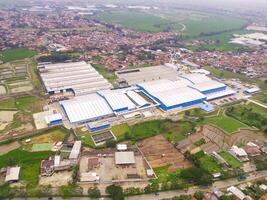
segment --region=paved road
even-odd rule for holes
[[[159,195],[157,196],[154,194],[147,194],[129,197],[126,198],[126,200],[157,200],[165,198],[172,198],[172,197],[181,195],[186,194],[193,194],[197,191],[213,191],[217,189],[223,189],[229,187],[233,185],[237,185],[248,182],[267,177],[267,171],[260,171],[262,172],[257,172],[257,174],[248,176],[246,180],[243,181],[239,181],[235,178],[222,181],[218,181],[214,183],[211,187],[205,188],[193,187],[186,191],[179,190],[173,191],[159,192]],[[90,198],[86,197],[74,197],[69,200],[90,200]],[[47,198],[27,198],[29,200],[47,200]],[[58,197],[54,197],[53,200],[62,200],[62,198]],[[25,198],[15,198],[15,200],[24,200]],[[103,200],[111,200],[108,198],[103,198]]]
[[[149,194],[134,196],[125,198],[128,200],[157,200],[165,198],[172,198],[172,197],[181,195],[186,194],[193,194],[197,191],[213,191],[217,189],[223,189],[229,187],[233,185],[237,185],[262,178],[267,177],[267,171],[263,171],[261,172],[257,172],[257,174],[255,175],[250,175],[247,179],[243,181],[239,181],[235,178],[222,181],[218,181],[214,183],[211,187],[205,188],[193,187],[191,188],[187,191],[182,191],[180,190],[174,191],[160,192],[158,196],[157,196],[154,194]]]
[[[248,101],[258,105],[262,107],[267,109],[267,105],[261,103],[253,100],[252,99],[248,99]]]

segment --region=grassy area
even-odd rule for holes
[[[79,128],[75,129],[76,134],[79,140],[81,140],[83,145],[94,148],[95,147],[92,137],[91,139],[91,135],[89,131],[88,130],[86,131],[82,131],[82,128]]]
[[[200,159],[200,167],[205,170],[212,174],[212,173],[216,173],[221,172],[222,168],[221,167],[212,157],[206,155]]]
[[[258,113],[266,117],[267,119],[267,109],[262,107],[258,105],[253,103],[250,103],[246,105],[246,108],[251,109],[253,112]]]
[[[249,48],[243,45],[241,45],[230,43],[229,42],[235,33],[236,34],[243,34],[248,32],[246,31],[228,31],[230,32],[226,32],[210,36],[203,36],[195,38],[198,40],[202,40],[207,42],[207,44],[200,45],[194,46],[188,46],[188,48],[194,51],[199,50],[219,51],[229,51],[236,52],[249,49]],[[196,39],[194,38],[192,39],[189,40],[192,41]],[[213,43],[211,43],[209,42],[213,41]]]
[[[0,168],[8,166],[12,166],[17,165],[21,166],[21,170],[20,179],[26,183],[26,184],[33,185],[37,185],[38,181],[38,177],[40,168],[40,164],[41,160],[46,159],[53,154],[51,153],[53,152],[31,152],[23,151],[19,149],[10,152],[4,155],[0,156]]]
[[[116,137],[118,141],[124,140],[125,136],[126,131],[127,132],[130,132],[130,126],[129,128],[128,124],[124,123],[124,124],[117,125],[112,127],[112,129],[111,129],[114,134]]]
[[[66,131],[64,129],[58,128],[53,128],[53,129],[45,131],[43,134],[29,138],[31,139],[31,142],[29,143],[24,142],[26,141],[22,141],[23,149],[31,151],[34,144],[49,143],[55,143],[60,141],[64,141],[66,135]]]
[[[112,127],[112,131],[119,141],[126,139],[133,140],[133,141],[142,139],[156,135],[161,134],[169,141],[172,142],[176,142],[180,141],[185,138],[186,134],[194,132],[195,124],[192,124],[194,123],[188,121],[184,121],[174,122],[166,120],[155,120],[153,121],[149,121],[137,124],[132,126],[128,126],[127,124],[123,124],[115,126]]]
[[[231,117],[221,114],[221,115],[214,117],[209,117],[204,119],[204,123],[208,124],[212,124],[222,129],[229,134],[233,133],[233,132],[237,131],[241,128],[248,128],[250,127],[243,123]]]
[[[259,92],[261,93],[258,93],[252,96],[254,97],[251,97],[255,100],[267,105],[267,93],[263,92]]]
[[[226,70],[218,69],[214,67],[208,66],[204,68],[209,71],[210,71],[212,75],[219,78],[230,79],[238,79],[242,81],[243,82],[251,84],[257,84],[261,89],[266,90],[267,90],[267,84],[262,81],[258,79],[252,79],[242,74],[236,73]]]
[[[103,12],[95,17],[99,20],[105,21],[106,22],[115,24],[119,24],[124,27],[137,31],[144,32],[158,32],[162,31],[166,29],[166,25],[170,23],[170,21],[150,14],[134,11],[130,11],[124,10],[126,11],[119,10],[121,11],[107,12]]]
[[[226,113],[226,114],[235,118],[251,126],[252,127],[256,127],[261,130],[267,133],[267,126],[266,122],[267,118],[266,113],[266,109],[261,108],[256,105],[250,104],[246,105],[238,105],[232,106],[227,108]]]
[[[24,96],[12,98],[7,99],[0,102],[0,109],[16,109],[20,111],[22,111],[26,113],[31,113],[38,112],[42,110],[42,100],[35,96],[34,96],[26,95],[28,96]]]
[[[115,86],[116,86],[116,80],[117,78],[114,72],[109,71],[102,65],[100,64],[96,64],[92,66],[105,78],[111,83]]]
[[[37,74],[37,63],[34,61],[30,61],[29,66],[28,64],[28,69],[32,83],[35,89],[37,89],[37,90],[42,88],[42,84]]]
[[[235,158],[230,154],[228,152],[222,151],[224,152],[220,152],[219,155],[223,157],[228,164],[231,165],[232,168],[240,168],[242,165],[242,163]]]
[[[16,60],[18,60],[26,58],[32,57],[38,54],[37,53],[36,51],[35,51],[23,48],[16,48],[12,49],[6,50],[2,52],[0,52],[0,60],[2,60],[4,62],[8,62]]]

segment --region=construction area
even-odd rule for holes
[[[165,166],[169,166],[168,170],[173,172],[179,169],[181,169],[186,168],[191,166],[191,163],[187,160],[185,158],[183,154],[181,153],[170,143],[161,135],[158,135],[138,142],[138,147],[139,147],[141,151],[148,160],[152,167],[153,168],[161,167]]]

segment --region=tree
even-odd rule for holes
[[[202,200],[204,197],[204,196],[203,192],[199,191],[198,191],[194,193],[194,197],[198,200]]]
[[[88,191],[88,196],[91,198],[100,198],[101,196],[100,190],[96,187],[92,188],[89,188]]]
[[[110,195],[113,200],[124,200],[124,196],[122,187],[118,185],[113,185],[115,184],[108,186],[106,189],[106,193]]]
[[[235,200],[235,197],[233,195],[227,196],[228,195],[224,195],[220,197],[219,200]]]

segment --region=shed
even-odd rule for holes
[[[10,167],[8,168],[7,169],[7,174],[6,172],[5,182],[14,182],[19,180],[20,168],[21,167]]]
[[[134,152],[130,151],[125,152],[127,151],[123,152],[115,152],[115,163],[116,165],[120,165],[135,164]]]

